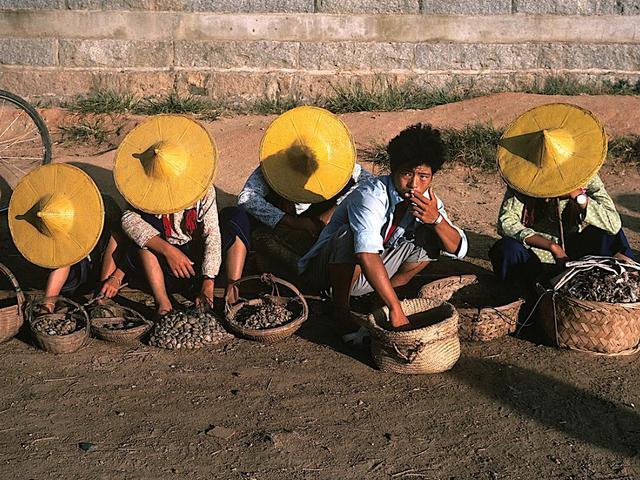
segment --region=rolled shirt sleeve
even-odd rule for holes
[[[442,254],[449,257],[459,259],[463,259],[466,255],[468,251],[468,240],[464,231],[453,223],[449,218],[443,203],[438,197],[438,210],[441,215],[446,222],[453,228],[457,231],[461,238],[460,244],[456,253],[450,253],[442,250]]]
[[[538,233],[533,229],[525,227],[521,220],[524,205],[513,193],[510,189],[507,189],[500,208],[498,219],[498,234],[503,237],[511,237],[523,244],[527,248],[531,247],[524,241],[528,238]]]
[[[349,224],[353,234],[354,240],[354,253],[381,253],[384,249],[382,231],[386,221],[387,206],[383,198],[377,195],[372,195],[368,188],[357,189],[352,192],[347,209]]]
[[[611,234],[617,234],[622,226],[621,219],[613,201],[607,192],[599,176],[595,176],[586,188],[586,194],[590,198],[584,214],[583,222],[606,231]]]
[[[144,220],[142,218],[138,213],[132,210],[125,210],[122,215],[121,220],[121,224],[123,232],[137,245],[142,249],[150,239],[160,234],[160,232]]]
[[[238,197],[238,206],[242,208],[260,222],[273,229],[281,220],[285,216],[285,212],[268,202],[266,198],[271,191],[262,173],[260,167],[257,167],[248,178]]]

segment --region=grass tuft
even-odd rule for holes
[[[191,95],[182,96],[175,91],[173,91],[165,95],[156,97],[148,97],[141,100],[136,106],[134,112],[147,115],[166,114],[199,114],[207,117],[207,119],[213,120],[219,116],[219,107],[211,100]]]
[[[365,111],[395,111],[413,109],[425,109],[444,104],[451,103],[479,95],[472,87],[463,87],[454,82],[443,88],[427,88],[419,87],[411,83],[386,85],[379,81],[374,83],[373,88],[367,88],[361,83],[357,82],[344,85],[333,85],[333,94],[320,100],[320,105],[335,113],[343,113]]]
[[[478,168],[486,171],[491,170],[496,168],[496,152],[499,140],[503,132],[495,128],[492,125],[481,123],[467,126],[459,130],[442,130],[442,136],[443,140],[447,146],[449,162],[455,164]]]
[[[304,104],[301,100],[293,96],[285,96],[283,97],[278,96],[274,97],[267,97],[261,98],[245,107],[237,109],[241,113],[249,113],[265,115],[274,114],[281,114],[289,110]]]
[[[611,161],[635,165],[640,165],[640,136],[634,136],[623,136],[610,139],[608,150],[608,160]]]
[[[88,95],[78,97],[72,102],[67,105],[69,109],[80,113],[89,114],[122,113],[134,110],[139,101],[136,96],[131,93],[112,90],[99,90],[95,89],[90,91]]]
[[[536,83],[530,88],[522,90],[528,93],[535,93],[547,95],[562,95],[566,96],[587,95],[640,95],[640,81],[633,83],[625,79],[620,79],[615,81],[603,80],[605,81],[581,82],[571,77],[555,76],[550,76],[545,78],[542,84]]]
[[[108,136],[114,132],[106,128],[102,119],[98,119],[92,120],[84,119],[72,125],[64,125],[59,127],[62,138],[62,143],[92,143],[97,145],[108,142]]]

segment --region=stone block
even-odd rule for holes
[[[37,39],[15,38],[0,38],[0,64],[11,65],[48,66],[57,65],[57,47],[55,39]]]
[[[472,1],[466,0],[423,0],[422,5],[422,13],[427,14],[450,15],[491,15],[512,14],[512,0],[476,0]]]
[[[513,13],[538,14],[573,15],[610,15],[618,13],[617,2],[613,0],[514,0],[514,9]],[[633,0],[629,3],[635,3]]]
[[[359,14],[417,14],[420,10],[419,0],[318,0],[317,5],[317,10],[319,13],[342,14],[348,14],[352,13]]]
[[[433,43],[431,44],[419,44],[416,48],[416,67],[421,70],[429,71],[470,70],[474,71],[489,70],[509,70],[514,69],[519,70],[536,68],[538,64],[539,50],[539,44],[476,44],[448,43]]]
[[[575,70],[588,70],[592,69],[626,71],[640,71],[640,44],[546,44],[541,46],[540,67],[545,68]]]
[[[185,3],[190,3],[183,0],[67,0],[67,8],[70,10],[131,10],[154,11],[179,11],[184,10]]]
[[[371,71],[412,69],[414,61],[414,45],[409,43],[365,42],[312,42],[300,44],[300,68],[308,70],[326,70],[330,71],[341,70],[354,70]]]
[[[192,0],[112,0],[67,0],[69,9],[132,10],[165,11],[182,11],[205,12],[236,13],[242,12],[251,13],[312,13],[314,9],[314,0]]]
[[[60,40],[60,63],[65,66],[84,67],[166,67],[173,64],[173,53],[172,42],[168,41],[124,40],[102,39],[100,40]]]
[[[209,42],[195,41],[178,41],[176,45],[176,65],[182,67],[210,67],[218,69],[241,68],[251,69],[296,68],[298,64],[298,54],[299,44],[295,42],[255,41],[213,41]]]
[[[0,10],[40,10],[65,9],[65,0],[0,0]]]
[[[623,15],[640,15],[640,0],[620,0],[616,2],[616,5],[619,13]]]

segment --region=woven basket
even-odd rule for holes
[[[108,315],[102,315],[91,318],[90,322],[93,335],[99,339],[116,343],[131,343],[139,341],[152,327],[153,323],[131,308],[119,306],[117,311],[110,307],[98,306],[99,311],[106,313]],[[136,321],[141,321],[143,324],[134,327],[118,330],[106,328],[106,325],[117,322],[121,322],[132,317]]]
[[[74,312],[83,326],[77,330],[67,335],[48,335],[35,329],[37,323],[46,319],[60,319],[70,314],[68,312],[62,313],[57,312],[37,315],[38,316],[32,316],[33,307],[28,315],[30,328],[36,344],[42,349],[48,352],[57,354],[72,353],[78,350],[86,343],[89,338],[89,320],[87,312],[83,307],[68,299],[62,297],[58,297],[57,301],[67,305],[70,311]]]
[[[0,263],[0,271],[8,278],[15,290],[17,303],[16,304],[0,308],[0,343],[7,341],[16,335],[23,323],[23,309],[25,302],[25,297],[13,273],[4,265]]]
[[[389,311],[387,307],[380,308],[367,316],[356,316],[367,320],[365,326],[369,329],[371,336],[371,352],[375,363],[381,371],[408,374],[415,374],[438,373],[451,369],[460,356],[460,343],[458,335],[458,315],[455,309],[451,304],[437,300],[419,298],[401,301],[403,311],[407,316],[424,312],[430,312],[438,317],[438,322],[434,324],[413,330],[405,331],[389,331],[382,326],[388,322]]]
[[[543,328],[548,336],[558,347],[605,355],[628,355],[640,351],[640,303],[622,303],[614,304],[603,302],[580,300],[562,294],[545,292],[539,287],[542,294],[539,313]]]
[[[225,300],[225,317],[229,330],[245,338],[263,343],[274,343],[285,339],[293,334],[302,324],[308,318],[308,306],[305,299],[294,285],[281,279],[269,274],[261,275],[247,276],[235,282],[234,285],[240,286],[244,282],[259,282],[271,288],[273,296],[283,304],[287,303],[291,298],[296,298],[301,302],[302,310],[300,314],[294,319],[285,324],[272,328],[261,329],[247,328],[239,324],[235,321],[235,317],[241,308],[246,305],[257,305],[261,303],[261,299],[242,300],[232,306],[230,303],[230,291]],[[279,293],[279,287],[285,287],[293,293],[293,297],[282,297]]]
[[[489,341],[515,332],[520,311],[525,299],[518,298],[513,301],[499,306],[455,307],[459,314],[459,334],[461,340],[470,341]],[[440,279],[425,285],[420,289],[419,296],[423,298],[431,298],[449,301],[456,291],[478,282],[489,282],[489,277],[483,277],[479,279],[474,275],[461,275]],[[488,284],[488,288],[494,286]]]

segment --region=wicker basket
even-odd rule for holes
[[[70,314],[68,311],[64,313],[57,312],[37,315],[33,316],[34,307],[35,303],[31,305],[30,311],[28,314],[30,328],[36,344],[42,349],[48,352],[57,354],[72,353],[78,350],[86,343],[89,338],[89,320],[87,312],[83,307],[68,299],[62,297],[58,297],[57,301],[66,304],[70,311],[77,315],[79,321],[83,323],[82,327],[71,333],[66,335],[48,335],[37,330],[35,326],[37,323],[46,319],[60,319]]]
[[[539,288],[542,297],[540,303],[539,318],[548,337],[560,347],[592,353],[606,355],[628,355],[640,351],[640,303],[622,303],[614,304],[603,302],[580,300],[558,293],[545,292]]]
[[[285,324],[273,328],[257,329],[244,327],[235,321],[235,317],[241,308],[246,305],[257,305],[261,303],[261,299],[242,300],[231,306],[229,297],[230,291],[225,300],[225,317],[229,330],[245,338],[263,343],[274,343],[285,339],[293,334],[302,324],[308,318],[308,306],[305,299],[294,285],[281,279],[269,274],[261,275],[247,276],[235,282],[234,285],[240,286],[244,282],[260,282],[271,289],[273,297],[283,305],[293,298],[297,298],[301,302],[302,310],[300,314],[294,319]],[[280,297],[279,288],[283,286],[293,293],[293,297]]]
[[[492,306],[463,307],[454,305],[459,314],[459,334],[461,340],[470,341],[489,341],[515,332],[520,310],[525,301],[521,297],[503,305]],[[493,283],[498,282],[491,277],[482,277],[478,278],[474,275],[461,275],[440,279],[425,285],[420,289],[419,296],[423,298],[431,298],[449,301],[456,291],[473,284],[481,283],[487,283],[487,288],[495,288]]]
[[[153,323],[131,308],[119,306],[116,309],[111,307],[97,306],[102,315],[91,318],[90,322],[93,335],[99,339],[116,343],[131,343],[139,341],[152,327]],[[128,328],[117,330],[106,328],[106,325],[116,322],[121,322],[133,317],[134,321],[141,321],[143,324]]]
[[[439,319],[437,323],[417,329],[406,331],[389,331],[382,326],[388,322],[388,308],[384,307],[367,316],[356,316],[361,320],[366,319],[365,325],[371,332],[371,352],[375,363],[381,371],[408,374],[440,373],[452,368],[460,356],[460,343],[458,335],[458,315],[455,309],[451,304],[437,300],[419,298],[401,301],[403,311],[407,316],[428,311]]]
[[[0,263],[0,270],[9,280],[15,289],[17,304],[0,308],[0,343],[4,342],[12,338],[16,335],[23,323],[23,310],[25,303],[25,297],[13,273],[4,265]]]

